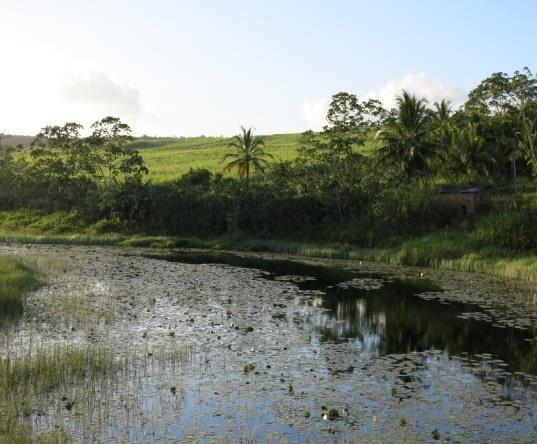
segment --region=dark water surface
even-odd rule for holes
[[[323,266],[288,260],[276,260],[236,255],[228,253],[194,252],[182,252],[171,255],[153,257],[178,262],[194,264],[223,264],[239,267],[262,270],[261,278],[277,280],[288,280],[295,283],[303,291],[322,291],[324,295],[314,300],[315,306],[324,309],[314,328],[321,343],[354,340],[357,351],[379,356],[436,350],[444,351],[449,356],[481,357],[482,354],[495,356],[505,362],[511,371],[537,374],[537,362],[532,332],[497,324],[490,316],[475,319],[467,319],[464,314],[483,312],[478,306],[455,302],[449,303],[420,298],[420,293],[443,292],[438,285],[427,279],[412,279],[377,273],[363,272],[332,266]],[[373,284],[362,288],[343,284],[354,279],[365,280]]]

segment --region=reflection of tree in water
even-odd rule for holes
[[[303,290],[322,290],[328,294],[319,300],[317,306],[331,310],[321,313],[316,323],[321,341],[337,341],[353,338],[359,351],[381,356],[389,354],[428,350],[434,348],[446,351],[450,356],[468,352],[470,356],[481,353],[490,353],[498,356],[509,364],[509,369],[537,374],[537,343],[526,342],[527,333],[511,328],[496,328],[487,322],[457,318],[462,312],[482,311],[474,306],[462,304],[443,304],[437,301],[428,301],[411,295],[416,293],[441,290],[436,284],[426,279],[403,279],[386,283],[380,290],[330,287],[344,281],[351,281],[361,276],[367,279],[383,279],[379,273],[358,273],[338,267],[329,267],[292,261],[263,259],[224,253],[182,253],[164,257],[169,260],[191,263],[225,263],[230,265],[264,270],[278,276],[287,275],[309,276],[317,278],[296,284]]]
[[[457,318],[461,313],[480,310],[465,304],[443,304],[436,301],[426,300],[413,296],[417,289],[402,282],[390,282],[378,290],[345,289],[337,288],[327,289],[327,296],[320,301],[320,307],[331,310],[322,313],[317,326],[319,331],[321,341],[336,341],[354,337],[358,351],[380,356],[384,355],[438,349],[445,351],[451,356],[467,352],[470,356],[482,353],[490,353],[498,356],[508,364],[510,369],[535,374],[537,373],[537,344],[526,341],[529,333],[512,328],[496,328],[489,322]]]
[[[368,300],[361,298],[359,299],[336,302],[329,307],[323,302],[323,308],[330,308],[332,312],[323,312],[320,317],[319,325],[322,342],[331,341],[336,342],[348,338],[354,338],[356,343],[357,348],[361,351],[376,355],[379,354],[386,321],[385,315],[383,311],[370,312],[367,307]]]

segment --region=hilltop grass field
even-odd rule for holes
[[[198,136],[194,137],[167,138],[163,137],[137,137],[129,146],[139,151],[150,173],[146,179],[153,183],[164,183],[176,180],[191,169],[204,168],[214,173],[222,173],[225,165],[224,157],[227,153],[232,152],[233,148],[228,147],[231,137]],[[259,135],[265,143],[265,150],[274,157],[269,162],[290,161],[295,159],[299,148],[302,133],[292,133],[288,134]],[[14,146],[19,144],[25,148],[29,148],[34,136],[10,136],[4,140],[4,144]],[[358,150],[364,154],[371,153],[374,145],[372,138]],[[236,178],[236,171],[232,171],[225,174]],[[28,151],[24,150],[21,155],[26,156]],[[252,174],[256,174],[255,169]]]
[[[130,146],[139,150],[149,171],[148,180],[154,183],[163,183],[172,181],[177,179],[191,169],[204,168],[214,173],[222,173],[225,165],[224,157],[227,153],[232,152],[233,148],[227,147],[232,137],[218,137],[198,136],[200,137],[176,138],[155,138],[145,137],[137,138]],[[265,142],[265,151],[274,157],[270,162],[289,161],[295,159],[299,148],[302,133],[264,135],[258,136]],[[366,144],[358,149],[363,154],[371,153],[374,145],[372,137]],[[227,175],[236,176],[236,171],[231,171]]]
[[[154,183],[161,183],[175,180],[192,168],[205,168],[214,173],[222,172],[225,164],[223,156],[233,150],[228,147],[231,138],[219,137],[209,137],[202,136],[187,138],[138,138],[131,146],[140,152],[149,170],[148,180]],[[294,134],[281,134],[265,136],[261,136],[265,143],[265,150],[273,156],[275,161],[283,161],[295,159],[300,143],[301,133]],[[235,171],[227,174],[236,175]]]

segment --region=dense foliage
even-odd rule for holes
[[[537,175],[537,77],[526,68],[513,74],[494,73],[469,93],[467,102],[455,112],[447,100],[432,104],[405,91],[397,97],[396,108],[388,111],[376,100],[361,101],[354,94],[340,93],[334,96],[327,114],[327,126],[319,134],[309,131],[303,134],[298,157],[292,161],[268,162],[262,141],[246,128],[233,141],[223,170],[238,170],[239,180],[202,169],[194,169],[171,183],[157,184],[143,181],[148,169],[132,141],[129,127],[117,118],[107,117],[91,126],[89,136],[81,137],[82,127],[75,123],[44,127],[28,150],[0,147],[0,210],[25,209],[29,225],[38,223],[31,218],[39,216],[42,224],[48,219],[42,214],[60,211],[64,219],[55,221],[57,227],[91,226],[96,232],[134,230],[157,233],[202,235],[247,233],[263,236],[341,241],[367,246],[383,245],[396,238],[407,237],[454,225],[473,231],[484,241],[512,248],[537,249],[537,219],[534,201],[516,194],[501,202],[495,217],[485,214],[477,220],[462,217],[457,209],[438,198],[438,184],[483,184],[515,190],[517,182],[530,183]],[[376,145],[372,154],[364,154],[361,148],[367,143]]]

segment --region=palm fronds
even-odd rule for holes
[[[248,185],[250,175],[250,171],[252,167],[262,172],[268,164],[267,158],[273,158],[273,156],[264,150],[265,145],[263,140],[253,134],[253,128],[246,129],[241,127],[242,133],[234,136],[228,146],[235,149],[235,152],[227,153],[224,157],[224,161],[231,159],[224,167],[224,172],[228,172],[236,168],[240,178],[245,177]]]

